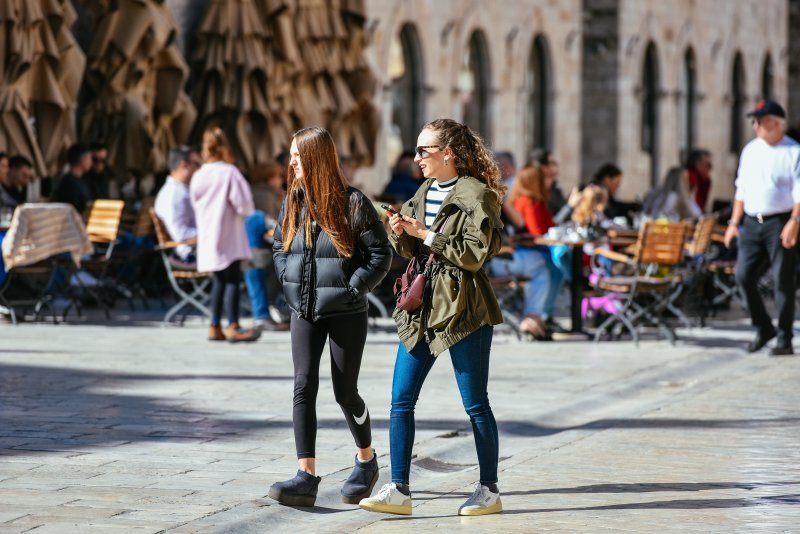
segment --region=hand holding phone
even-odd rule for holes
[[[390,215],[399,215],[399,213],[395,209],[390,206],[386,204],[381,204],[381,207]]]

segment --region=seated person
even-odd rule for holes
[[[171,172],[157,195],[154,208],[157,215],[163,222],[172,239],[176,241],[185,241],[197,238],[197,227],[193,208],[190,201],[189,186],[192,176],[202,163],[197,150],[187,146],[179,146],[171,150],[168,157],[168,165]],[[196,266],[195,249],[193,245],[181,244],[173,251],[170,261],[174,267],[193,270]]]
[[[0,207],[13,209],[18,205],[23,202],[19,197],[16,187],[13,186],[10,179],[10,171],[9,158],[5,152],[0,152]]]
[[[413,197],[420,185],[422,177],[419,167],[414,160],[416,154],[412,151],[404,151],[399,156],[392,171],[391,180],[383,192],[381,198],[391,202],[402,203]]]
[[[52,201],[72,204],[79,214],[83,214],[92,198],[91,192],[84,180],[84,175],[90,170],[92,162],[90,149],[85,145],[78,143],[73,145],[68,149],[67,158],[69,168],[59,181],[52,196]]]
[[[91,193],[92,199],[110,199],[110,186],[113,181],[113,177],[108,165],[108,148],[104,143],[97,141],[90,144],[92,163],[91,167],[84,177],[84,180]]]
[[[702,211],[691,194],[689,188],[689,179],[686,171],[678,167],[673,167],[668,172],[661,186],[651,191],[645,198],[642,209],[645,216],[650,219],[664,218],[675,222],[686,219],[697,219],[702,215]]]
[[[518,245],[515,249],[511,261],[500,256],[494,258],[488,263],[491,276],[506,276],[511,275],[528,277],[530,281],[525,287],[525,300],[523,312],[526,317],[520,324],[520,330],[543,339],[549,338],[549,332],[540,335],[542,319],[547,329],[558,328],[553,317],[555,301],[565,279],[560,270],[555,269],[550,248],[546,246],[528,246]],[[524,167],[519,173],[513,183],[513,187],[504,204],[503,211],[513,225],[520,231],[542,236],[552,224],[546,202],[548,192],[541,167],[536,164]]]
[[[606,218],[612,221],[623,216],[626,220],[628,225],[632,227],[632,213],[640,210],[641,206],[637,203],[630,203],[617,200],[616,195],[619,190],[623,176],[622,169],[611,163],[606,163],[598,169],[592,179],[591,183],[604,188],[608,194],[608,202],[604,212]]]
[[[541,165],[534,163],[523,168],[519,173],[509,197],[515,209],[520,215],[526,232],[535,236],[541,236],[547,233],[550,228],[555,225],[548,207],[549,195],[552,185],[553,176],[545,173]],[[549,328],[560,329],[553,317],[557,298],[565,282],[571,274],[570,268],[571,262],[569,248],[564,245],[536,247],[544,252],[546,263],[550,276],[550,285],[544,308],[544,317]]]
[[[28,159],[23,156],[19,155],[6,159],[3,153],[0,153],[0,206],[14,208],[18,205],[27,202],[27,188],[32,181],[34,176],[32,163]]]

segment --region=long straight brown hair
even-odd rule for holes
[[[293,136],[302,164],[304,175],[302,179],[295,176],[294,169],[290,166],[288,173],[287,207],[282,225],[284,251],[288,252],[300,224],[304,227],[306,244],[311,247],[311,221],[315,221],[328,235],[340,256],[348,258],[352,257],[354,245],[354,237],[348,221],[349,200],[346,194],[347,181],[342,171],[334,142],[330,134],[326,129],[318,127],[300,129]],[[303,220],[299,221],[304,207],[306,208]]]

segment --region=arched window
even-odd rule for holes
[[[746,98],[745,89],[745,74],[743,60],[741,53],[737,52],[734,59],[731,80],[731,103],[729,151],[732,153],[739,153],[744,143],[744,123],[745,113],[744,106]]]
[[[695,135],[696,123],[697,91],[696,66],[695,56],[693,51],[690,47],[684,55],[683,65],[681,73],[679,97],[680,96],[678,111],[680,161],[684,161],[689,152],[693,147],[696,139]]]
[[[403,149],[410,150],[416,146],[416,138],[424,122],[424,75],[423,60],[418,35],[415,26],[407,22],[402,28],[391,44],[389,70],[392,83],[391,87],[392,101],[392,120],[394,128],[399,134]]]
[[[485,140],[489,141],[491,132],[489,118],[490,92],[490,70],[488,50],[485,36],[482,31],[474,31],[470,38],[468,48],[465,54],[458,82],[462,100],[462,114],[464,122],[482,136]]]
[[[553,116],[552,112],[553,106],[552,99],[553,95],[550,54],[546,39],[540,35],[535,38],[531,47],[525,84],[525,89],[527,96],[527,103],[525,127],[527,153],[536,148],[553,149]]]
[[[765,99],[773,99],[773,67],[770,53],[767,53],[764,59],[761,76],[761,96]]]
[[[649,154],[651,159],[650,180],[652,186],[656,186],[658,182],[659,167],[658,163],[659,147],[659,113],[658,104],[660,81],[658,59],[655,44],[651,42],[646,48],[642,71],[641,94],[641,147],[643,151]]]

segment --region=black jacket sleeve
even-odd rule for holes
[[[356,245],[360,250],[363,260],[353,273],[349,283],[351,287],[357,290],[359,294],[365,294],[372,291],[381,282],[388,272],[391,263],[392,251],[386,230],[371,202],[363,194],[359,193],[354,203],[355,217],[360,221],[358,237]]]
[[[273,236],[273,259],[278,279],[283,284],[286,265],[287,254],[283,249],[282,225],[286,208],[286,199],[284,199],[281,206]]]

